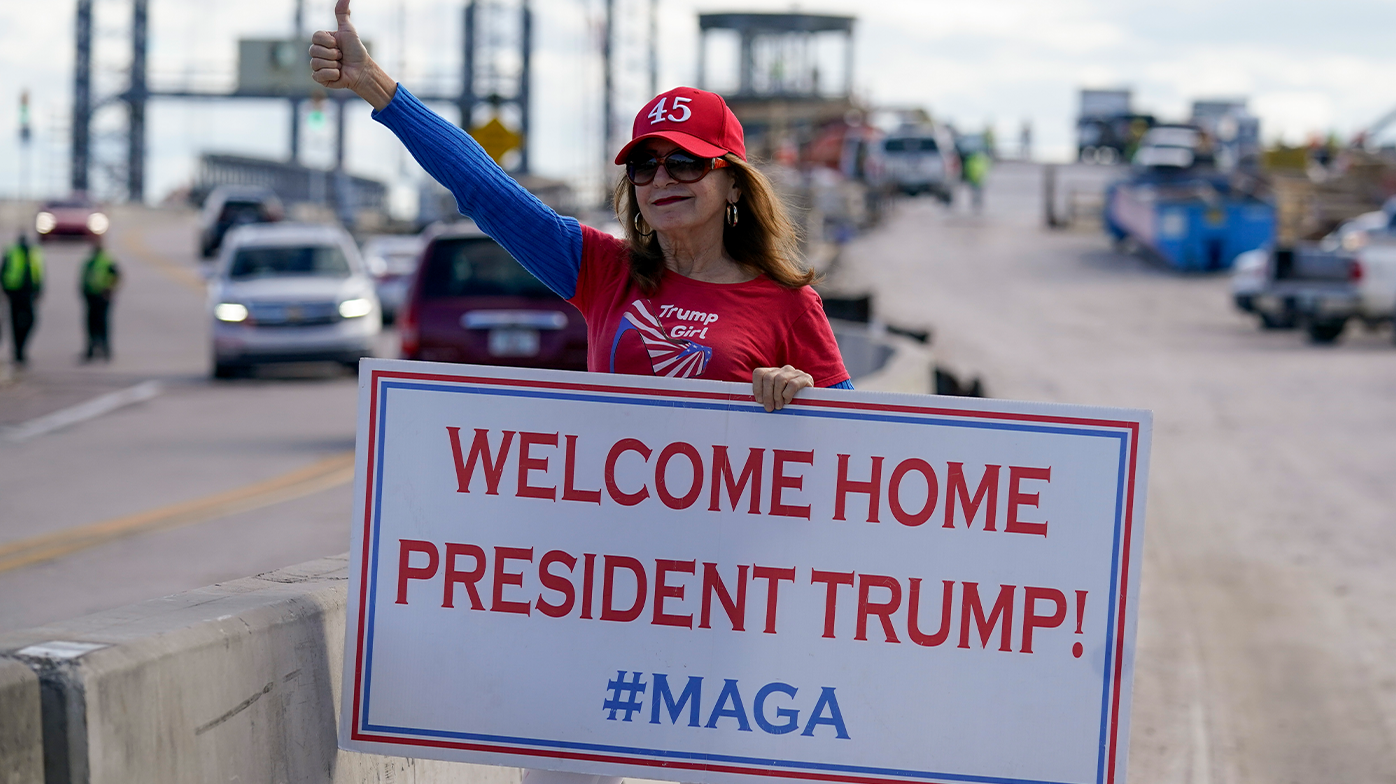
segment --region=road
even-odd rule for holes
[[[195,256],[193,214],[182,211],[117,209],[107,244],[125,272],[113,316],[114,361],[85,365],[77,361],[84,343],[76,277],[85,252],[78,242],[45,245],[49,276],[26,372],[17,373],[5,363],[0,388],[0,428],[13,426],[149,380],[161,384],[154,398],[17,444],[0,434],[0,612],[0,631],[22,628],[253,574],[348,549],[349,495],[344,457],[353,449],[356,380],[335,366],[290,366],[255,378],[215,382],[208,378],[208,332],[203,283]],[[9,324],[1,349],[9,360]]]
[[[996,397],[1150,408],[1155,418],[1130,758],[1131,782],[1396,782],[1396,616],[1396,520],[1389,474],[1396,461],[1396,352],[1390,332],[1352,334],[1335,348],[1310,347],[1296,333],[1262,332],[1230,308],[1225,278],[1175,275],[1137,257],[1115,252],[1095,230],[1049,232],[1040,228],[1040,169],[1004,164],[991,176],[984,215],[945,211],[927,199],[900,203],[882,228],[848,245],[832,276],[831,289],[874,294],[880,316],[902,326],[932,328],[938,358],[963,375],[981,375]],[[75,248],[51,249],[52,278],[29,372],[0,387],[0,425],[12,425],[153,378],[164,386],[156,398],[20,443],[0,441],[0,627],[12,630],[347,550],[350,501],[341,456],[352,447],[355,383],[341,372],[307,369],[225,384],[208,381],[204,318],[187,213],[118,212],[111,245],[130,274],[116,311],[114,363],[81,367]],[[22,565],[4,566],[4,546],[37,537],[56,545]],[[139,531],[97,543],[63,532]]]
[[[1040,171],[1006,165],[996,170],[983,217],[943,211],[927,201],[904,204],[883,229],[847,247],[834,284],[847,291],[871,291],[882,316],[893,323],[934,328],[938,359],[966,374],[980,374],[995,397],[1149,408],[1155,413],[1129,776],[1132,782],[1396,782],[1396,531],[1391,472],[1396,463],[1396,351],[1390,331],[1348,334],[1337,347],[1311,347],[1295,332],[1262,332],[1230,307],[1226,278],[1176,275],[1137,257],[1115,253],[1096,231],[1049,233],[1039,228]]]

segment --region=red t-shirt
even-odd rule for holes
[[[589,371],[750,382],[754,368],[790,365],[811,375],[817,387],[828,387],[849,379],[819,296],[809,286],[788,290],[763,275],[745,283],[713,284],[667,272],[653,296],[645,297],[629,278],[629,248],[624,241],[591,227],[582,226],[582,258],[575,293],[569,302],[579,309],[588,323]]]

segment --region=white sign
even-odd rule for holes
[[[1146,411],[810,389],[780,413],[763,412],[741,384],[376,360],[362,364],[357,449],[357,497],[340,743],[346,750],[681,781],[1012,782],[1102,784],[1124,780],[1150,420]]]

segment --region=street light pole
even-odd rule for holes
[[[19,178],[17,198],[22,202],[27,198],[29,189],[30,149],[32,134],[30,122],[30,98],[28,89],[24,89],[21,93],[20,99],[19,158]]]
[[[650,0],[649,7],[649,47],[648,54],[649,96],[658,95],[658,8],[659,0]]]
[[[128,199],[134,203],[144,202],[145,136],[145,119],[148,94],[147,70],[148,20],[148,0],[133,0],[132,35],[132,57],[129,86],[126,98],[128,109],[128,158],[127,163]]]
[[[458,105],[460,118],[459,126],[468,133],[473,123],[473,112],[476,101],[475,80],[476,35],[475,31],[477,10],[477,2],[471,0],[464,10],[462,71],[462,82]]]
[[[602,156],[603,160],[610,149],[614,133],[614,90],[613,67],[613,21],[615,0],[605,0],[604,38],[603,43],[604,81],[603,132],[603,147]]]
[[[289,131],[289,162],[295,164],[299,162],[300,140],[300,111],[302,100],[299,96],[292,96],[289,101],[290,108]],[[293,33],[293,39],[298,43],[304,40],[304,0],[296,0],[294,14]]]
[[[75,192],[86,192],[89,186],[90,153],[91,88],[92,0],[77,0],[75,20],[75,48],[73,101],[71,125],[70,178],[71,189]]]
[[[517,98],[517,102],[520,115],[520,128],[522,140],[518,168],[519,173],[527,175],[530,171],[531,124],[531,86],[532,14],[529,0],[522,0],[521,58],[521,70]]]

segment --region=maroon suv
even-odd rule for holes
[[[429,232],[399,324],[404,359],[576,370],[587,369],[587,329],[581,313],[525,270],[509,253],[471,222],[462,222]]]

